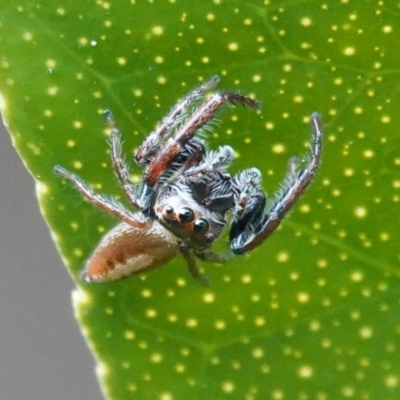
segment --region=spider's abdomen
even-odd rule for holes
[[[106,234],[102,239],[88,260],[82,273],[82,278],[87,282],[101,283],[117,280],[134,274],[138,274],[164,265],[173,259],[179,251],[177,238],[156,221],[152,220],[148,220],[145,227],[134,227],[124,222],[119,224]]]

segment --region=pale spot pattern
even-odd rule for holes
[[[276,154],[281,154],[286,152],[286,150],[284,144],[280,143],[277,143],[272,146],[272,152]]]
[[[151,31],[154,35],[158,36],[163,34],[164,32],[164,30],[162,26],[155,26],[151,28]]]
[[[308,365],[301,365],[298,370],[298,374],[301,379],[309,379],[313,376],[314,372],[312,366]]]
[[[263,186],[271,196],[290,156],[298,155],[300,166],[308,147],[309,113],[320,110],[326,127],[322,166],[312,186],[268,244],[249,256],[238,259],[223,267],[203,264],[212,284],[207,288],[198,287],[182,269],[181,261],[165,267],[165,276],[156,271],[109,288],[80,286],[72,292],[75,314],[82,320],[97,314],[108,322],[101,325],[81,328],[85,337],[100,335],[102,341],[126,343],[126,351],[111,369],[100,361],[96,373],[106,380],[116,372],[129,377],[124,383],[127,397],[143,398],[143,391],[154,384],[154,399],[172,400],[181,398],[174,391],[174,379],[195,392],[204,384],[195,367],[206,363],[215,384],[216,398],[273,399],[373,399],[378,391],[399,394],[400,378],[398,371],[400,326],[396,321],[399,250],[392,251],[398,237],[400,190],[398,142],[398,81],[395,68],[389,61],[391,41],[396,41],[398,26],[385,15],[398,12],[388,1],[377,2],[368,12],[375,11],[374,37],[361,27],[366,9],[349,0],[311,4],[306,8],[299,3],[266,1],[254,12],[249,5],[213,0],[199,12],[176,0],[165,0],[165,8],[174,8],[174,19],[167,24],[163,14],[145,21],[145,28],[119,23],[113,2],[98,0],[94,5],[103,12],[96,37],[83,29],[78,33],[69,32],[74,47],[82,55],[80,65],[68,64],[63,49],[40,59],[41,72],[50,78],[37,91],[48,100],[32,122],[32,130],[62,137],[60,153],[67,156],[69,165],[85,174],[90,167],[98,168],[94,186],[107,193],[111,179],[102,181],[103,174],[110,173],[106,133],[101,115],[105,106],[122,115],[121,130],[128,133],[126,147],[129,159],[141,138],[173,103],[191,87],[216,72],[222,77],[221,88],[248,93],[262,102],[261,110],[250,116],[237,107],[210,133],[211,147],[235,140],[241,169],[249,157],[263,169]],[[52,185],[38,184],[37,191],[44,205],[50,198],[75,240],[65,252],[65,263],[74,266],[74,278],[79,279],[79,268],[88,256],[86,222],[89,216],[86,206],[84,218],[77,207],[66,217],[68,190],[63,188],[61,198]],[[98,131],[100,153],[93,153],[94,165],[79,156],[91,131]],[[19,30],[20,45],[29,49],[42,39],[30,25]],[[99,54],[115,35],[124,37],[126,52],[116,49],[109,58]],[[324,386],[320,365],[329,362],[329,377],[338,381],[334,397]],[[104,234],[112,224],[94,212],[97,219],[91,234]],[[52,7],[55,20],[64,23],[74,10],[64,7]],[[33,157],[42,157],[46,149],[31,139],[24,144]],[[68,65],[73,97],[64,96],[69,88],[57,79],[58,72],[64,74]],[[1,72],[15,69],[12,58],[0,61]],[[8,74],[4,87],[17,88],[18,78]],[[129,0],[130,16],[140,7],[139,0]],[[112,76],[102,72],[103,60],[115,69]],[[138,369],[129,354],[147,361]],[[11,109],[1,96],[0,106],[5,114]],[[378,390],[366,385],[373,373]],[[120,88],[127,104],[115,102]],[[342,18],[326,18],[344,7]],[[52,234],[61,249],[66,238]],[[159,6],[155,0],[144,2],[153,11]],[[96,300],[99,292],[105,293],[108,304]],[[242,377],[248,374],[253,381],[242,387]],[[385,47],[373,42],[378,36],[385,38]],[[141,183],[134,165],[131,180]],[[63,131],[52,128],[57,121],[62,121]],[[64,116],[54,103],[63,101]],[[284,378],[298,389],[281,384]],[[357,63],[361,58],[367,59],[365,68]],[[24,100],[28,104],[34,100],[32,95]],[[135,62],[144,58],[146,67]],[[93,116],[86,112],[93,105]],[[373,114],[373,124],[366,123]]]
[[[359,206],[354,209],[354,214],[356,217],[361,219],[366,217],[368,213],[367,208],[364,206]]]

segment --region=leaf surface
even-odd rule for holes
[[[76,316],[97,362],[97,371],[106,396],[111,399],[339,399],[398,399],[400,395],[399,319],[400,265],[398,204],[400,199],[399,92],[398,48],[400,24],[398,8],[389,2],[359,0],[323,3],[316,1],[221,1],[77,2],[72,0],[7,3],[3,1],[0,23],[0,86],[3,116],[20,156],[36,180],[40,206],[69,272],[78,285],[73,297]],[[228,143],[239,153],[232,172],[255,165],[263,171],[265,189],[271,197],[284,176],[290,157],[307,153],[310,130],[307,117],[315,110],[323,114],[324,132],[323,162],[316,179],[278,231],[260,248],[223,266],[203,265],[212,285],[206,289],[190,278],[181,257],[152,273],[105,285],[83,285],[78,279],[83,263],[102,236],[117,221],[86,203],[71,187],[51,173],[55,164],[77,172],[98,191],[115,196],[122,196],[111,169],[102,110],[111,109],[123,134],[125,152],[128,157],[174,103],[200,82],[215,74],[222,76],[221,88],[252,94],[264,104],[258,114],[239,107],[225,110],[209,138],[211,148]],[[226,236],[218,246],[226,249]],[[140,172],[135,166],[133,172],[138,179]]]

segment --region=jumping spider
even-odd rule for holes
[[[221,146],[216,151],[208,150],[201,134],[224,103],[242,104],[256,110],[260,103],[238,93],[216,92],[206,99],[205,92],[213,88],[220,79],[214,76],[191,92],[175,105],[138,148],[134,156],[135,161],[143,170],[141,185],[135,185],[131,182],[129,169],[122,155],[121,136],[110,111],[105,111],[105,117],[111,129],[110,147],[112,164],[127,200],[137,211],[133,213],[116,200],[97,193],[78,176],[59,166],[55,166],[55,172],[73,183],[77,190],[94,205],[118,218],[121,222],[103,237],[86,264],[82,276],[86,282],[108,282],[163,266],[179,254],[184,257],[191,275],[206,284],[206,277],[200,273],[196,264],[196,257],[205,261],[224,262],[233,256],[249,252],[259,245],[277,228],[284,217],[309,184],[319,165],[321,150],[321,132],[319,118],[316,113],[311,115],[313,131],[311,148],[311,156],[307,157],[305,168],[299,169],[299,159],[292,159],[281,188],[267,207],[266,196],[261,187],[261,172],[255,168],[247,169],[233,176],[226,171],[234,157],[234,150],[229,146]],[[212,252],[210,247],[221,234],[229,219],[230,223],[229,241],[231,252],[227,255],[219,255]]]

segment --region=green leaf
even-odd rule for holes
[[[397,5],[373,0],[305,1],[166,1],[97,2],[64,0],[58,2],[22,0],[15,5],[2,1],[0,79],[3,116],[22,160],[36,179],[41,209],[77,288],[74,294],[75,313],[97,362],[97,369],[104,392],[109,399],[336,399],[341,398],[396,399],[400,397],[399,317],[400,265],[398,204],[400,200],[399,91],[398,49],[400,25]],[[210,147],[230,143],[239,153],[232,172],[254,165],[263,171],[265,189],[271,196],[283,178],[289,157],[306,153],[310,134],[308,116],[315,110],[323,115],[325,133],[322,165],[314,182],[281,228],[260,248],[223,266],[203,265],[212,285],[205,289],[190,277],[181,258],[148,274],[105,285],[86,285],[79,281],[79,271],[101,236],[117,222],[81,199],[75,190],[51,173],[56,164],[75,171],[97,190],[113,196],[122,196],[111,169],[102,110],[111,108],[123,135],[128,156],[169,108],[192,88],[215,73],[222,77],[221,88],[252,94],[263,103],[260,114],[238,107],[224,112],[210,139]],[[226,236],[218,247],[226,249]]]

